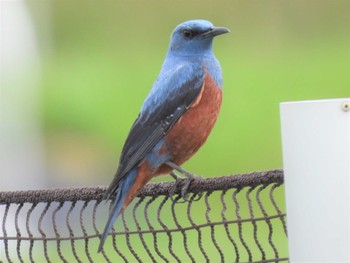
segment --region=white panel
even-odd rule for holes
[[[289,248],[290,262],[350,262],[350,132],[350,113],[349,109],[350,99],[339,99],[280,103],[281,116],[282,138],[286,196]]]

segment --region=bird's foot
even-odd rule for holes
[[[185,200],[181,202],[185,202],[189,200],[189,191],[188,191],[190,186],[193,181],[198,179],[202,179],[203,177],[190,173],[178,166],[168,161],[167,165],[176,170],[185,176],[187,178],[184,178],[180,176],[173,172],[169,173],[176,181],[173,188],[170,193],[170,197],[172,201],[174,201],[173,196],[175,193],[178,187],[179,183],[184,182],[181,189],[181,197]],[[199,200],[202,197],[202,193],[198,193],[198,197],[195,201]]]
[[[192,182],[198,179],[203,179],[203,177],[198,175],[190,174],[192,176],[188,176],[185,180],[186,180],[184,185],[182,186],[181,191],[181,196],[184,200],[184,202],[187,202],[189,198],[189,193],[188,189],[190,188]],[[198,198],[193,201],[195,201],[199,200],[202,197],[203,193],[201,192],[198,193]]]
[[[179,184],[180,183],[184,180],[186,180],[186,179],[180,176],[173,172],[171,172],[170,175],[175,179],[175,183],[173,187],[172,188],[169,193],[170,198],[173,202],[177,202],[182,203],[187,201],[185,200],[186,201],[182,201],[178,202],[179,198],[175,198],[173,197],[175,194]]]

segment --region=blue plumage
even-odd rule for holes
[[[183,90],[185,83],[196,78],[196,85],[193,87],[187,87],[193,89],[200,89],[203,82],[204,77],[205,73],[199,63],[177,62],[177,59],[166,59],[166,60],[157,79],[150,92],[146,98],[141,109],[141,118],[145,114],[149,114],[157,110],[159,106],[165,105],[168,101],[172,100],[180,93],[187,92],[187,90]],[[147,119],[146,115],[144,118]]]
[[[110,210],[111,212],[109,216],[105,230],[102,236],[98,250],[99,251],[101,251],[105,240],[114,223],[122,208],[125,199],[129,190],[134,183],[135,179],[137,175],[137,169],[135,168],[128,173],[128,176],[126,176],[120,181],[118,190]]]
[[[196,76],[200,76],[200,81],[202,82],[204,78],[204,73],[203,68],[207,69],[210,75],[216,83],[218,87],[222,88],[222,72],[221,67],[212,50],[212,38],[199,38],[198,40],[184,41],[183,36],[183,30],[190,29],[199,31],[200,32],[205,32],[214,27],[209,21],[203,20],[192,20],[183,23],[176,27],[173,33],[166,57],[161,69],[160,73],[150,92],[146,98],[141,109],[141,114],[151,112],[157,109],[157,106],[170,98],[180,90],[185,82]]]
[[[201,20],[191,20],[178,25],[173,32],[167,54],[159,75],[150,92],[144,102],[139,115],[131,129],[122,151],[117,172],[105,195],[106,199],[113,198],[111,211],[101,239],[99,250],[100,252],[104,242],[114,222],[121,211],[126,200],[131,200],[149,179],[147,176],[153,176],[160,173],[157,169],[173,159],[172,153],[162,150],[166,143],[165,138],[172,128],[197,99],[203,90],[205,79],[209,75],[215,86],[221,90],[222,84],[222,74],[220,65],[212,50],[212,41],[215,36],[229,32],[227,28],[215,27],[209,21]],[[146,178],[141,180],[138,176],[138,168],[147,163],[149,171],[143,174]],[[134,185],[138,186],[132,190]],[[219,101],[217,97],[213,99]]]

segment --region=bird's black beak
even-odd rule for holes
[[[231,31],[227,28],[223,27],[212,27],[210,30],[202,34],[203,37],[213,37],[223,34],[228,33]]]

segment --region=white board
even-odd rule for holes
[[[290,262],[350,262],[350,98],[280,103],[281,120],[286,199],[289,249]]]

